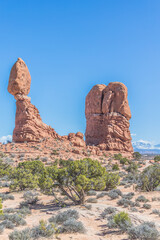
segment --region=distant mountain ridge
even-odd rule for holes
[[[155,145],[148,141],[140,140],[138,141],[132,142],[133,147],[134,151],[137,151],[143,154],[160,154],[160,144],[157,144]]]

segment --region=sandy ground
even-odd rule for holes
[[[97,203],[92,203],[92,209],[88,210],[83,206],[71,206],[66,208],[60,209],[59,207],[55,207],[52,196],[40,195],[40,200],[37,204],[33,206],[31,210],[31,214],[26,217],[27,226],[22,226],[14,228],[18,230],[28,227],[32,227],[38,224],[40,220],[48,220],[51,216],[55,215],[60,211],[64,211],[70,208],[75,209],[79,212],[80,216],[79,220],[81,220],[87,230],[86,234],[59,234],[59,239],[64,240],[68,240],[72,239],[77,240],[101,240],[105,239],[114,240],[127,240],[127,235],[121,233],[117,230],[112,230],[108,229],[106,225],[107,221],[101,218],[100,215],[104,209],[110,206],[115,207],[120,211],[124,211],[128,212],[131,218],[133,223],[139,224],[145,221],[153,221],[156,225],[156,226],[160,231],[160,217],[152,213],[152,209],[160,209],[160,201],[151,201],[152,197],[160,197],[160,193],[158,192],[143,193],[135,192],[135,196],[132,200],[143,194],[149,201],[148,203],[152,205],[151,209],[147,210],[142,207],[142,202],[140,207],[138,207],[139,212],[130,212],[129,208],[118,207],[117,203],[118,199],[112,200],[107,196],[99,199]],[[23,201],[23,192],[19,193],[12,193],[16,199],[12,200],[7,200],[3,202],[3,208],[19,208],[19,203]],[[0,237],[1,240],[8,240],[8,234],[14,230],[10,230],[6,229]],[[129,189],[126,189],[122,187],[118,187],[123,193],[127,193],[133,191],[133,188]],[[7,189],[3,189],[4,193]],[[144,212],[142,213],[140,211]]]

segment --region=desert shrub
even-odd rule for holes
[[[160,185],[158,186],[153,190],[157,191],[160,191]]]
[[[114,164],[112,167],[113,172],[114,171],[118,171],[119,169],[119,165],[118,164]]]
[[[105,217],[109,214],[112,214],[116,212],[117,210],[117,209],[113,207],[109,207],[103,210],[105,211],[102,212],[100,216],[103,218],[107,218]]]
[[[110,190],[107,194],[111,199],[115,199],[122,195],[122,192],[118,189],[114,189]]]
[[[133,157],[137,160],[139,160],[140,159],[142,155],[138,152],[134,152],[133,155]]]
[[[119,194],[118,193],[113,191],[114,190],[112,190],[108,192],[108,196],[112,199],[114,199],[119,198]]]
[[[160,155],[158,155],[154,157],[154,161],[156,162],[160,162]]]
[[[103,197],[107,195],[107,192],[103,192],[98,194],[97,194],[96,198],[98,199]]]
[[[146,199],[143,195],[141,195],[137,197],[136,200],[136,201],[141,202],[146,202],[150,200]]]
[[[138,168],[138,165],[135,163],[133,162],[132,161],[126,169],[127,173],[128,172],[134,173],[133,174],[137,172]]]
[[[128,213],[123,212],[119,212],[119,213],[111,215],[108,219],[108,223],[107,224],[108,228],[117,228],[124,232],[126,232],[127,231],[130,226],[131,228],[131,221],[128,215]]]
[[[54,224],[46,224],[48,223],[42,220],[41,220],[38,226],[33,227],[32,229],[28,228],[27,228],[23,230],[17,231],[17,230],[13,232],[9,235],[9,240],[29,240],[33,239],[35,240],[42,237],[47,238],[51,237],[56,231]]]
[[[155,224],[151,222],[147,222],[143,223],[137,226],[133,226],[128,229],[129,240],[130,239],[147,240],[158,240],[159,238],[159,233],[155,226]]]
[[[7,160],[2,159],[4,160],[0,159],[0,177],[2,177],[6,175],[9,176],[12,170],[12,167],[10,166],[11,162],[6,159]]]
[[[106,183],[106,190],[108,190],[113,189],[117,187],[118,184],[119,186],[119,180],[120,178],[118,174],[112,173],[108,173],[107,171],[105,179]]]
[[[65,161],[65,167],[57,168],[59,167],[55,166],[47,167],[47,174],[44,180],[44,178],[41,179],[40,184],[42,190],[51,189],[53,189],[53,186],[58,187],[59,187],[62,192],[71,200],[76,204],[84,204],[85,200],[85,194],[90,190],[104,190],[106,186],[107,178],[108,176],[105,168],[101,166],[101,164],[97,161],[91,159],[87,159],[71,161]]]
[[[79,214],[77,210],[72,209],[68,209],[70,210],[67,210],[63,212],[58,213],[57,215],[50,218],[49,217],[49,222],[53,222],[59,224],[61,224],[71,218],[77,219],[79,218]]]
[[[152,213],[160,216],[160,210],[156,209],[154,209],[153,208]]]
[[[134,207],[132,207],[131,206],[130,211],[134,212],[138,212],[138,209]]]
[[[78,221],[75,220],[75,218],[71,218],[67,220],[63,223],[63,225],[59,228],[59,232],[62,233],[84,233],[86,230],[82,222]]]
[[[122,197],[126,199],[131,200],[133,198],[134,194],[135,193],[131,192],[127,194],[123,194],[123,196]]]
[[[26,225],[26,221],[18,214],[17,213],[15,214],[4,214],[0,216],[0,220],[6,220],[10,221],[17,226],[22,225]]]
[[[0,225],[0,234],[4,231],[5,227],[4,225]]]
[[[29,228],[19,231],[16,230],[9,234],[9,240],[30,240],[31,238],[31,232]]]
[[[148,167],[144,169],[142,173],[140,174],[139,179],[137,186],[138,189],[145,191],[152,191],[156,189],[160,184],[160,166],[159,164],[155,164],[155,165],[148,166]]]
[[[2,199],[0,197],[0,215],[4,214],[3,213],[2,206]]]
[[[25,169],[25,170],[21,168],[15,168],[12,173],[11,178],[13,181],[14,182],[10,185],[10,189],[13,190],[22,190],[20,191],[27,189],[36,189],[38,186],[38,179],[37,175],[33,175],[30,171],[31,170]]]
[[[129,160],[126,158],[121,158],[120,160],[120,164],[125,165],[129,163]]]
[[[13,229],[15,226],[12,221],[8,220],[5,220],[1,222],[0,225],[2,225],[6,228],[11,229]]]
[[[31,233],[30,235],[33,239],[37,239],[43,237],[48,238],[52,236],[56,231],[56,229],[55,225],[51,223],[52,224],[47,224],[47,222],[43,220],[41,220],[38,226],[34,227],[31,229]]]
[[[3,201],[10,199],[8,200],[14,200],[14,196],[10,194],[6,194],[0,193],[0,197],[2,200]]]
[[[35,204],[38,200],[39,202],[38,196],[39,194],[37,192],[33,191],[29,191],[25,192],[23,196],[27,203],[30,204]]]
[[[37,188],[39,183],[39,179],[42,178],[43,174],[44,176],[46,172],[44,164],[41,161],[35,160],[31,161],[26,161],[19,163],[17,167],[13,170],[11,175],[10,176],[10,177],[13,182],[10,186],[10,189],[13,190],[17,189],[18,190],[31,189],[35,189]]]
[[[17,212],[21,217],[25,217],[27,215],[31,214],[31,210],[27,207],[24,207],[20,208]]]
[[[149,204],[144,203],[143,206],[143,208],[147,209],[151,209],[151,205]]]
[[[92,208],[92,205],[91,204],[88,204],[84,205],[85,208],[89,210],[93,209]]]
[[[87,192],[87,196],[96,196],[97,193],[95,192],[97,191],[91,190]]]
[[[12,208],[5,208],[7,209],[3,209],[3,213],[14,213],[16,210]]]
[[[87,201],[89,203],[97,203],[98,202],[96,198],[88,198]]]
[[[135,206],[139,207],[139,203],[135,202],[132,201],[124,198],[122,198],[116,203],[120,206],[122,206],[126,208],[127,207],[132,206],[130,207],[135,207]]]
[[[30,174],[36,175],[40,175],[45,174],[45,168],[44,164],[40,161],[36,160],[32,161],[26,161],[18,164],[17,169],[29,170],[32,173]]]
[[[127,230],[130,225],[131,227],[131,221],[128,215],[128,213],[124,212],[119,212],[121,213],[117,213],[113,218],[114,221],[118,228],[119,228],[124,231],[125,231]]]
[[[134,174],[130,172],[125,176],[124,177],[122,180],[122,182],[125,182],[126,184],[129,183],[127,184],[131,183],[129,184],[137,183],[139,176],[137,173],[134,173]]]
[[[120,154],[114,154],[114,159],[116,160],[120,160],[122,157],[123,156],[119,153]]]

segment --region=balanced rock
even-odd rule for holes
[[[30,98],[26,95],[29,93],[30,89],[31,79],[29,71],[26,65],[22,59],[18,58],[17,62],[14,64],[11,70],[9,81],[8,90],[14,96],[17,101],[16,102],[16,111],[15,128],[13,132],[13,141],[16,142],[37,142],[43,139],[47,139],[58,138],[59,136],[55,131],[54,129],[44,123],[43,123],[38,110],[32,103],[31,105]]]
[[[27,96],[30,91],[31,79],[31,77],[28,69],[24,61],[20,58],[18,58],[17,62],[14,64],[12,68],[10,73],[8,89],[9,93],[10,93],[16,97],[16,95],[23,95]]]
[[[95,85],[88,94],[86,98],[85,106],[86,124],[86,131],[85,136],[87,145],[98,145],[104,149],[108,150],[119,151],[133,152],[131,141],[131,137],[129,129],[130,124],[129,123],[129,119],[131,118],[131,114],[129,106],[127,97],[128,93],[127,92],[127,88],[124,84],[117,82],[112,82],[108,86],[104,85]]]

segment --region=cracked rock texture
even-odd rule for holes
[[[112,82],[107,86],[102,84],[94,86],[88,94],[86,98],[85,106],[86,124],[86,131],[85,136],[86,140],[86,144],[89,145],[103,146],[103,149],[110,150],[118,151],[133,152],[131,141],[131,137],[129,129],[130,124],[129,123],[130,117],[131,119],[131,114],[129,106],[127,97],[128,93],[127,92],[127,88],[124,84],[117,82]]]

